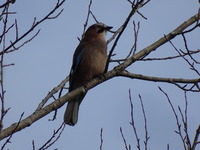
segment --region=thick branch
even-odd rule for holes
[[[124,70],[124,68],[128,67],[130,65],[136,60],[138,60],[145,57],[146,56],[151,52],[156,50],[159,47],[165,43],[167,43],[167,42],[183,32],[185,29],[200,19],[200,12],[198,13],[183,23],[174,30],[165,36],[161,38],[149,46],[140,51],[128,59],[123,63],[116,68],[119,69]]]
[[[69,80],[69,76],[67,76],[57,87],[53,88],[41,102],[38,106],[36,110],[37,111],[43,108],[43,107],[50,98],[53,97],[54,94],[58,92],[61,88],[63,88],[67,81],[68,83]]]

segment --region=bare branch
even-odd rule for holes
[[[42,30],[38,30],[31,38],[27,40],[17,47],[16,48],[12,42],[11,40],[11,44],[13,47],[13,49],[11,49],[5,52],[8,53],[18,50],[22,47],[30,42],[36,37],[37,37],[37,36],[40,32]]]
[[[90,13],[91,15],[95,21],[96,22],[98,23],[99,22],[91,10]]]
[[[140,145],[140,138],[138,137],[137,130],[135,124],[133,113],[133,105],[131,95],[130,88],[129,91],[129,97],[131,108],[131,122],[130,123],[133,129],[137,144],[137,149],[140,150],[141,150]]]
[[[37,150],[45,150],[52,146],[57,140],[58,142],[58,140],[63,132],[65,128],[66,124],[65,126],[65,123],[62,123],[60,127],[56,130],[54,131],[52,135],[46,143]]]
[[[185,137],[183,135],[181,127],[181,123],[180,122],[178,116],[172,103],[167,93],[165,91],[164,93],[164,89],[163,91],[161,87],[158,87],[161,92],[166,96],[168,103],[169,103],[173,113],[175,117],[176,122],[178,130],[179,131],[175,131],[175,133],[177,133],[180,137],[183,144],[185,150],[187,150],[186,146],[187,148],[187,146],[185,142]]]
[[[187,115],[187,110],[188,104],[187,100],[186,91],[184,91],[185,95],[185,104],[186,102],[185,107],[185,111],[184,115],[179,105],[178,108],[178,109],[180,113],[182,121],[183,127],[183,129],[185,133],[185,137],[184,137],[186,145],[187,145],[188,149],[189,150],[191,149],[191,144],[188,132],[188,128]]]
[[[35,150],[35,143],[33,139],[32,142],[33,150]]]
[[[83,36],[86,30],[88,24],[89,18],[91,11],[92,0],[90,0],[90,2],[88,6],[88,11],[85,23],[84,24],[84,28],[82,36],[83,39]]]
[[[148,135],[147,124],[147,120],[144,107],[143,102],[140,94],[139,97],[142,109],[144,121],[145,137],[144,144],[145,146],[145,150],[149,149],[148,148],[148,141],[150,138]]]
[[[134,8],[133,6],[132,9],[127,18],[121,27],[120,27],[121,29],[117,37],[116,36],[116,40],[115,40],[113,45],[110,51],[108,56],[107,63],[106,67],[105,72],[107,72],[109,63],[110,60],[116,46],[119,40],[127,26],[129,22],[133,15],[137,12],[139,8],[141,8],[144,1],[145,0],[140,0],[142,1],[138,1],[135,5],[133,2],[134,6],[133,4]]]
[[[195,71],[200,77],[200,73],[199,72],[195,67],[193,63],[189,63],[191,62],[182,55],[181,54],[181,53],[182,52],[183,54],[182,50],[180,53],[179,51],[174,44],[173,44],[171,40],[169,40],[169,42],[180,56],[183,56],[181,57],[188,63],[191,68],[191,70]],[[166,38],[167,38],[167,37],[166,36]]]
[[[144,58],[140,60],[136,60],[139,61],[147,61],[162,60],[169,60],[182,57],[189,55],[191,55],[196,54],[200,52],[200,49],[193,51],[189,51],[186,53],[174,56],[165,57],[161,58]],[[122,60],[119,61],[126,61],[122,59]]]
[[[15,3],[16,0],[7,0],[4,4],[0,5],[0,8],[6,7],[7,5]]]
[[[199,13],[195,15],[190,18],[179,26],[174,30],[164,37],[161,38],[149,46],[140,51],[133,56],[129,58],[124,62],[118,66],[114,68],[116,69],[114,70],[123,70],[127,67],[133,63],[137,60],[141,59],[145,57],[150,53],[155,50],[160,46],[177,36],[181,32],[189,26],[194,23],[198,20],[200,19],[199,14]]]
[[[196,131],[195,137],[193,142],[191,150],[195,150],[196,145],[199,144],[200,144],[200,141],[197,140],[199,140],[200,130],[200,124]]]
[[[128,146],[125,138],[123,134],[122,128],[120,127],[120,131],[124,144],[126,150],[130,150],[130,149],[128,149]],[[129,147],[131,147],[129,146]]]
[[[4,49],[4,50],[0,52],[0,55],[2,55],[2,54],[7,52],[10,48],[14,47],[16,43],[17,44],[18,43],[28,35],[39,25],[44,21],[50,18],[57,9],[60,8],[65,1],[66,0],[62,0],[60,3],[60,0],[58,0],[56,6],[44,17],[40,20],[36,22],[36,18],[35,20],[31,27],[30,28],[30,29],[25,32],[25,33],[18,37],[18,39],[15,39],[10,45],[5,48]]]
[[[9,127],[1,131],[0,136],[0,140],[4,138],[9,136],[13,131],[17,132],[29,126],[36,121],[53,111],[61,107],[68,101],[74,98],[80,94],[82,94],[86,92],[90,89],[101,83],[106,81],[114,77],[118,76],[119,72],[120,72],[124,71],[127,67],[134,63],[135,61],[140,59],[143,58],[163,44],[169,41],[166,39],[170,40],[177,36],[181,32],[199,19],[199,15],[197,14],[190,18],[178,27],[173,31],[166,35],[167,39],[163,37],[155,42],[149,46],[145,48],[129,58],[124,62],[121,64],[117,66],[112,70],[99,77],[95,78],[83,86],[82,86],[71,92],[66,94],[57,100],[53,102],[41,109],[35,112],[26,118],[20,121],[20,122],[17,128],[16,128],[17,123],[15,123]]]
[[[53,95],[59,91],[59,90],[63,88],[67,81],[68,83],[69,79],[69,76],[67,76],[57,87],[53,88],[41,102],[38,106],[36,110],[36,111],[41,110],[48,100],[52,97],[53,97]]]
[[[195,26],[194,24],[194,28],[193,26],[192,28],[185,31],[180,34],[185,34],[190,32],[197,28],[198,27],[200,27],[199,19],[198,21],[197,19]],[[200,8],[198,11],[199,14],[200,10]],[[200,15],[199,16],[200,18]]]
[[[7,28],[6,26],[7,22],[8,21],[4,22],[4,30],[1,36],[0,37],[1,41],[0,39],[0,44],[2,42],[3,38],[5,35],[6,34],[13,28],[15,24],[13,24],[9,27]]]
[[[100,150],[104,150],[102,149],[103,145],[103,128],[101,128],[100,135],[101,142],[100,143]]]
[[[157,82],[165,82],[174,84],[175,83],[184,83],[191,84],[195,84],[200,82],[200,78],[195,79],[191,79],[175,78],[166,78],[160,77],[146,76],[141,74],[137,74],[131,73],[127,71],[120,71],[122,72],[118,72],[117,75],[118,76],[122,76],[127,77],[133,79],[138,79],[150,81]]]
[[[6,145],[10,143],[10,140],[15,132],[15,131],[18,127],[20,122],[21,121],[24,114],[24,112],[23,112],[20,117],[18,122],[17,122],[16,126],[13,131],[9,136],[7,140],[5,142],[1,148],[1,150],[3,150]]]
[[[61,9],[59,13],[54,16],[50,16],[46,19],[55,19],[60,16],[64,9]]]
[[[3,128],[3,120],[5,116],[9,109],[6,109],[5,106],[5,92],[6,92],[4,88],[4,79],[3,74],[4,66],[3,61],[4,63],[4,53],[2,53],[2,55],[0,57],[1,58],[0,61],[0,86],[1,90],[0,91],[1,107],[0,125],[0,132]],[[8,11],[9,5],[6,5],[4,9],[5,15],[5,19],[3,21],[3,27],[2,31],[3,33],[1,37],[0,38],[0,44],[2,44],[2,48],[5,48],[6,42],[6,33],[13,27],[9,27],[7,30],[8,15]],[[11,135],[10,138],[12,137]],[[12,136],[12,133],[11,134]],[[6,146],[6,143],[5,144]]]
[[[195,63],[200,64],[200,62],[199,62],[192,57],[191,52],[188,47],[187,41],[185,35],[183,33],[182,35],[185,47],[187,51],[186,55],[187,53],[188,55]],[[199,51],[200,51],[200,50],[199,49]]]
[[[138,11],[137,12],[143,19],[147,20],[147,19],[143,14]]]
[[[128,55],[125,59],[126,59],[132,55],[134,55],[136,51],[137,47],[138,36],[140,27],[140,22],[137,23],[137,27],[136,25],[134,21],[133,20],[133,25],[134,29],[133,27],[134,31],[134,43]]]

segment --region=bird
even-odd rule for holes
[[[105,25],[106,24],[100,23],[95,23],[89,27],[83,35],[83,37],[76,49],[73,56],[73,60],[71,69],[69,77],[69,91],[67,92],[70,92],[90,81],[92,79],[104,73],[106,67],[107,59],[107,46],[106,35],[107,31],[110,31],[113,27]],[[78,119],[78,117],[79,107],[86,94],[87,93],[80,95],[69,101],[66,108],[64,116],[64,122],[69,125],[73,126],[77,123]]]

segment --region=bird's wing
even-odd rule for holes
[[[81,60],[82,62],[83,56],[83,52],[84,54],[83,47],[84,49],[84,44],[81,42],[76,49],[73,57],[73,62],[71,70],[71,73],[75,72],[80,64]]]
[[[84,52],[84,45],[86,45],[82,42],[80,42],[80,43],[76,49],[73,57],[73,62],[70,73],[70,86],[69,91],[73,90],[74,89],[78,87],[76,86],[79,86],[77,82],[76,84],[76,79],[74,79],[74,74],[78,72],[75,71],[77,71],[80,65],[83,58]]]

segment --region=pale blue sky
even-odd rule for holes
[[[176,108],[179,104],[184,109],[184,92],[173,85],[162,83],[156,83],[144,81],[127,79],[119,77],[110,80],[90,90],[81,105],[79,113],[79,119],[77,125],[73,127],[67,126],[58,142],[50,149],[69,150],[88,150],[99,149],[100,141],[100,129],[103,128],[103,150],[117,150],[124,149],[124,144],[118,128],[122,127],[128,144],[131,144],[133,150],[136,143],[131,126],[129,125],[130,119],[130,106],[128,96],[128,90],[131,89],[134,106],[134,112],[136,124],[141,141],[141,145],[143,145],[144,132],[143,128],[144,124],[138,94],[142,96],[144,105],[146,110],[150,140],[149,141],[149,148],[154,150],[167,149],[167,144],[170,144],[170,150],[178,149],[182,149],[182,144],[179,137],[174,132],[177,128],[173,114],[168,104],[164,95],[158,90],[158,86],[162,87],[169,95]],[[9,54],[5,57],[7,63],[15,63],[15,66],[7,67],[4,71],[6,94],[6,106],[11,108],[4,121],[5,127],[18,120],[22,112],[25,112],[24,118],[34,111],[39,103],[53,87],[57,86],[69,73],[71,65],[73,53],[79,42],[76,37],[80,37],[83,31],[83,25],[86,18],[89,1],[68,1],[61,7],[65,10],[57,20],[48,20],[38,27],[41,31],[38,37],[15,53]],[[140,21],[140,29],[138,43],[138,51],[147,46],[153,42],[174,29],[198,11],[199,5],[198,0],[153,0],[139,11],[149,20],[145,20],[136,14],[131,20]],[[52,135],[53,129],[57,129],[63,120],[63,115],[66,105],[57,111],[58,112],[56,121],[50,123],[48,119],[52,118],[53,113],[43,118],[35,123],[31,126],[14,135],[11,141],[7,148],[11,150],[24,149],[32,149],[32,140],[35,140],[35,145],[37,149]],[[181,60],[172,61],[138,62],[129,67],[129,71],[146,75],[166,77],[198,78],[189,68],[188,64]],[[131,9],[127,0],[93,0],[92,10],[99,21],[114,27],[114,31],[121,25]],[[11,6],[11,10],[18,12],[11,19],[17,18],[19,30],[20,35],[31,26],[34,17],[41,19],[54,5],[54,1],[40,0],[20,0]],[[195,130],[200,123],[200,108],[199,93],[188,93],[188,113],[189,131],[192,141]],[[115,50],[117,54],[114,58],[124,58],[128,53],[132,45],[133,37],[132,26],[131,21],[122,38],[119,42]],[[163,57],[176,55],[176,53],[170,44],[165,44],[150,55],[149,57]],[[190,49],[193,50],[199,49],[200,45],[198,41],[200,33],[199,28],[188,36]],[[184,48],[181,38],[177,38],[172,41],[179,48]],[[93,19],[89,19],[89,25],[95,23]],[[116,64],[111,64],[111,69]],[[108,39],[112,34],[108,33]],[[8,38],[15,36],[10,34]]]

